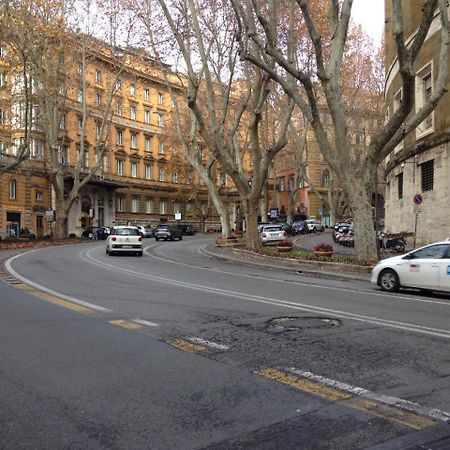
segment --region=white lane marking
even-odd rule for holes
[[[333,315],[334,317],[348,319],[412,332],[450,339],[450,330],[446,330],[397,321],[383,319],[375,317],[356,314],[334,309],[318,307],[291,301],[248,294],[241,292],[228,290],[186,282],[164,277],[138,272],[133,269],[128,269],[124,267],[119,267],[94,259],[90,253],[96,249],[85,250],[86,256],[80,255],[85,260],[95,265],[108,268],[138,278],[162,283],[177,287],[215,294],[247,301],[273,305],[286,308],[300,310],[322,315]]]
[[[450,420],[450,413],[434,408],[430,408],[410,401],[395,397],[376,393],[360,387],[354,386],[335,380],[298,369],[294,367],[291,367],[284,370],[294,374],[340,390],[346,392],[368,399],[373,400],[396,407],[407,410],[439,420],[446,422],[446,421]]]
[[[11,263],[16,259],[26,254],[36,251],[37,249],[14,256],[5,262],[5,266],[9,273],[24,283],[44,292],[71,302],[79,305],[84,306],[97,311],[104,312],[112,312],[112,310],[78,299],[58,292],[36,283],[29,279],[19,274],[12,268]]]
[[[131,321],[145,326],[152,327],[158,327],[161,325],[159,324],[145,320],[141,319],[132,319]]]
[[[421,299],[413,297],[409,297],[404,295],[396,295],[373,291],[360,289],[353,289],[329,286],[325,286],[320,284],[303,282],[295,280],[289,282],[296,285],[335,291],[362,293],[373,296],[387,298],[391,300],[406,300],[421,303],[428,303],[442,305],[450,307],[450,301],[445,301]],[[185,263],[161,257],[146,251],[145,253],[152,258],[158,260],[168,263],[193,268],[192,264]],[[220,273],[245,278],[255,279],[255,277],[251,275],[223,270],[221,268]],[[209,268],[201,266],[195,266],[196,269],[207,271],[216,272],[217,274],[217,268]],[[284,283],[287,281],[274,278],[269,281],[280,283]],[[199,249],[198,253],[202,254],[203,249]],[[154,248],[150,246],[146,248]],[[208,252],[204,252],[208,256]]]
[[[186,339],[192,342],[199,343],[207,346],[211,348],[222,350],[229,350],[229,347],[225,345],[220,344],[197,337],[187,337]]]

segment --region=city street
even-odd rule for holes
[[[387,295],[366,282],[317,279],[279,269],[251,266],[232,260],[221,260],[201,253],[217,236],[190,236],[179,242],[158,242],[146,238],[144,257],[106,255],[103,240],[0,256],[6,261],[0,280],[0,399],[0,449],[86,448],[131,449],[401,449],[420,443],[450,442],[450,322],[450,297],[443,295],[424,296],[409,290]]]

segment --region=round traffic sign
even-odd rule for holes
[[[414,195],[413,199],[413,203],[418,206],[419,204],[420,206],[423,202],[423,196],[421,194],[418,194]]]

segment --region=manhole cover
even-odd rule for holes
[[[322,328],[329,328],[341,325],[341,321],[337,319],[328,318],[320,317],[277,317],[279,318],[274,318],[268,321],[268,325],[271,327],[281,329],[299,329]]]

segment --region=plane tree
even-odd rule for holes
[[[353,50],[346,45],[350,31],[352,0],[290,0],[282,3],[275,0],[231,0],[238,23],[238,35],[240,43],[240,56],[260,69],[281,86],[288,97],[293,100],[305,115],[314,131],[319,148],[325,160],[336,175],[342,188],[352,207],[355,224],[355,240],[356,256],[361,260],[376,260],[377,254],[371,203],[377,167],[397,145],[433,111],[446,91],[448,75],[449,28],[447,0],[427,0],[423,2],[421,22],[410,42],[406,42],[403,21],[403,1],[392,0],[392,26],[402,84],[403,98],[399,107],[380,129],[372,133],[368,145],[356,147],[352,145],[349,130],[349,116],[347,106],[350,92],[353,88],[359,99],[364,93],[359,84],[355,87],[343,76],[346,60]],[[415,62],[425,40],[437,9],[441,26],[439,67],[432,94],[420,109],[413,111],[415,92]],[[328,133],[320,113],[321,102],[325,102],[332,120],[332,133]],[[313,72],[309,61],[297,49],[303,48],[304,38],[309,41],[313,49]],[[278,21],[283,8],[289,8],[289,21]],[[292,31],[293,39],[279,39],[286,34],[286,27]],[[298,34],[299,26],[304,29],[306,33]],[[296,81],[295,85],[291,81],[292,76]]]

